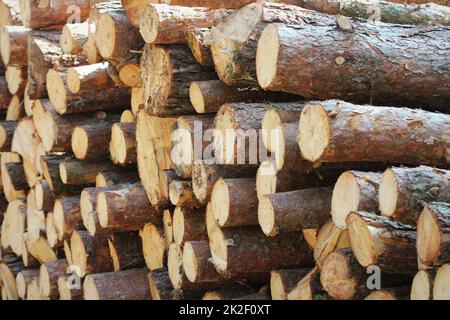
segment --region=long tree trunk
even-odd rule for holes
[[[382,214],[392,219],[408,224],[415,225],[423,208],[423,202],[440,201],[450,203],[450,171],[446,170],[423,166],[414,168],[398,167],[393,167],[386,170],[382,176],[379,189],[379,207]]]
[[[444,75],[449,72],[450,67],[446,61],[446,49],[439,45],[447,36],[450,27],[421,27],[364,22],[340,16],[337,21],[331,20],[324,26],[303,25],[299,26],[277,25],[273,24],[266,27],[259,41],[256,61],[259,84],[265,89],[288,92],[301,95],[305,98],[323,100],[337,98],[359,103],[367,103],[381,105],[420,106],[443,111],[448,110],[446,103],[450,97],[448,84]],[[334,48],[346,48],[343,52]],[[411,56],[404,54],[411,51]],[[368,50],[367,43],[371,44]],[[416,46],[417,42],[423,45]]]
[[[447,165],[446,150],[447,143],[443,132],[448,128],[450,119],[448,115],[413,109],[356,105],[338,100],[331,100],[323,102],[311,103],[303,109],[299,122],[298,142],[303,157],[312,162],[341,162],[364,161],[377,161],[395,163],[441,165]],[[352,143],[355,136],[362,137],[365,141],[362,149],[359,144]],[[362,125],[355,125],[356,121]],[[314,132],[310,131],[314,126]]]

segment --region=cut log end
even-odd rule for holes
[[[415,276],[412,283],[411,290],[410,299],[413,300],[431,300],[432,288],[432,282],[429,275],[426,271],[422,270],[415,275]]]
[[[80,76],[75,68],[69,68],[66,75],[67,80],[67,86],[69,90],[73,93],[75,93],[79,92],[81,84],[80,77]]]
[[[61,199],[57,199],[54,204],[53,213],[53,222],[56,232],[58,236],[59,240],[62,240],[64,235],[65,223],[64,211],[63,204],[62,205]]]
[[[256,189],[258,198],[261,199],[265,195],[271,194],[276,192],[277,179],[276,174],[277,171],[274,163],[270,161],[263,161],[258,169],[256,181]]]
[[[82,239],[79,233],[80,232],[74,231],[70,239],[71,249],[72,260],[73,264],[77,266],[74,271],[78,274],[77,275],[81,277],[85,275],[86,272],[87,262],[86,260],[87,258],[86,250]]]
[[[106,14],[101,14],[97,24],[96,35],[95,33],[96,39],[101,39],[101,41],[96,41],[97,47],[101,56],[106,59],[110,58],[114,52],[114,50],[116,43],[115,34],[116,36],[116,25],[114,19],[110,15]]]
[[[120,125],[115,123],[112,127],[110,149],[111,157],[113,161],[121,164],[124,164],[126,160],[127,156],[127,145],[125,136],[123,131]]]
[[[357,183],[354,176],[349,172],[344,172],[338,179],[336,183],[333,191],[331,207],[332,211],[332,217],[334,222],[337,227],[344,230],[347,228],[346,223],[346,219],[349,213],[349,212],[358,210],[360,197],[360,191]]]
[[[307,105],[303,110],[300,117],[298,139],[299,146],[303,157],[308,160],[313,162],[319,159],[329,144],[330,132],[327,113],[321,105]]]
[[[183,256],[182,251],[180,246],[174,243],[170,246],[168,254],[168,260],[167,265],[168,267],[169,277],[174,289],[180,289],[182,285],[184,272],[183,269]]]
[[[72,150],[75,155],[78,159],[85,159],[86,156],[89,148],[89,139],[88,135],[86,131],[83,127],[76,127],[73,131],[71,139]]]
[[[49,84],[47,88],[50,101],[51,101],[55,108],[55,110],[61,114],[64,114],[66,111],[66,90],[64,80],[60,72],[52,69],[47,72],[47,84]]]
[[[140,70],[140,66],[134,63],[128,63],[119,69],[119,78],[123,84],[124,84],[130,87],[140,87],[141,85]]]
[[[227,222],[229,217],[230,201],[230,196],[227,184],[223,178],[220,178],[215,184],[212,192],[211,199],[212,204],[213,208],[213,213],[216,220],[219,226],[223,226]]]
[[[387,169],[382,175],[380,184],[379,189],[379,208],[382,214],[388,217],[392,216],[396,210],[398,197],[399,193],[397,185],[395,172],[391,169]]]
[[[350,239],[353,251],[359,263],[364,266],[367,267],[375,263],[377,258],[377,255],[375,251],[375,244],[373,240],[372,235],[367,225],[363,219],[356,213],[350,213],[346,220],[348,230],[351,235]]]
[[[47,296],[49,296],[51,288],[50,289],[51,284],[50,281],[50,277],[46,264],[42,264],[39,271],[39,287],[42,294],[42,295]]]
[[[189,91],[190,100],[196,112],[202,114],[200,113],[205,113],[205,104],[201,88],[199,87],[198,83],[194,82],[192,82],[190,86]]]
[[[221,229],[219,228],[214,228],[209,235],[209,240],[212,258],[214,262],[216,269],[220,272],[226,272],[227,268],[227,244]]]
[[[140,28],[140,32],[143,38],[146,43],[151,43],[155,42],[158,36],[158,23],[159,19],[158,12],[153,6],[147,6],[141,15]]]
[[[102,228],[106,228],[108,225],[108,206],[107,199],[105,193],[106,192],[100,192],[97,197],[97,200],[96,209],[98,217],[99,223]]]
[[[273,24],[266,27],[262,33],[259,41],[258,46],[256,60],[256,67],[257,75],[260,86],[264,89],[268,88],[274,80],[277,72],[277,65],[279,50],[279,44],[278,29],[277,25]]]
[[[94,204],[96,203],[96,199],[92,199],[93,195],[89,191],[83,190],[80,197],[80,209],[83,223],[87,231],[93,236],[96,232],[96,227],[97,225],[96,220],[98,219],[97,214],[95,210]]]
[[[356,281],[352,278],[351,267],[347,256],[338,251],[337,251],[330,254],[325,260],[322,269],[320,277],[321,282],[325,290],[333,297],[338,297],[342,300],[349,300],[353,298],[355,294],[357,285]]]
[[[150,270],[154,270],[159,269],[164,267],[164,255],[166,247],[165,241],[160,235],[158,231],[157,227],[152,224],[146,224],[140,233],[142,240],[142,245],[144,257],[147,266]]]
[[[441,246],[442,238],[440,227],[437,218],[429,208],[425,206],[421,214],[417,223],[417,253],[420,260],[426,263],[431,263],[437,260],[440,254],[440,250]]]
[[[194,250],[190,242],[186,242],[184,245],[183,250],[183,265],[184,271],[188,280],[194,283],[196,280],[198,272],[198,263],[196,255]]]
[[[60,177],[62,182],[66,184],[68,181],[68,176],[66,167],[64,163],[62,161],[59,165],[59,171]]]
[[[183,243],[183,239],[185,231],[184,214],[182,208],[178,207],[174,210],[173,219],[172,217],[173,233],[174,242],[180,245]]]
[[[436,274],[435,281],[434,279],[433,296],[433,300],[450,300],[450,264],[446,264],[439,268],[439,269]]]
[[[10,45],[10,40],[9,33],[5,27],[2,27],[0,33],[0,54],[4,64],[6,66],[8,65],[10,58],[10,54],[11,50]],[[0,19],[1,17],[1,8],[0,10]],[[0,20],[0,21],[4,21],[2,20]]]
[[[84,299],[87,300],[100,300],[100,298],[96,284],[95,283],[95,279],[88,275],[85,279],[83,285],[84,295]]]
[[[259,199],[258,212],[258,220],[262,230],[266,236],[275,236],[278,232],[275,226],[275,214],[274,209],[271,202],[268,198],[263,196],[263,197]]]
[[[284,151],[285,147],[284,148],[285,141],[282,132],[282,121],[276,109],[269,109],[265,114],[263,119],[261,123],[261,128],[263,129],[262,136],[263,142],[267,150],[271,152]],[[282,159],[284,158],[284,154],[280,154],[278,158]]]

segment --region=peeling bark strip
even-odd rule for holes
[[[305,9],[295,6],[265,2],[263,3],[253,3],[248,5],[237,11],[215,27],[212,28],[212,41],[211,48],[216,71],[220,79],[228,85],[235,86],[258,86],[255,60],[257,53],[257,44],[264,27],[271,23],[302,24],[310,24],[314,27],[334,23],[334,17]]]
[[[424,202],[443,202],[450,203],[450,171],[429,167],[421,166],[416,168],[396,167],[390,168],[385,171],[382,176],[379,189],[379,206],[381,214],[400,222],[415,225],[422,210]]]
[[[365,105],[357,105],[337,100],[330,100],[322,102],[311,102],[303,109],[299,122],[299,130],[297,138],[303,158],[313,162],[332,162],[377,161],[395,163],[426,164],[446,167],[450,160],[448,139],[445,133],[450,130],[450,115],[435,113],[415,109],[382,107],[377,107]],[[355,137],[363,137],[365,147],[361,149],[359,144],[354,142]]]
[[[425,206],[421,214],[417,223],[417,254],[419,259],[419,263],[427,267],[438,267],[450,260],[450,204],[442,202],[431,202]]]
[[[387,23],[391,23],[409,25],[428,25],[433,24],[450,25],[450,7],[443,6],[433,3],[428,3],[423,5],[415,4],[409,4],[405,1],[401,1],[404,3],[394,3],[386,1],[354,0],[340,0],[340,5],[339,14],[346,16],[363,18],[372,21],[379,21]]]
[[[321,27],[304,24],[296,26],[281,24],[272,24],[266,27],[259,41],[256,61],[259,84],[265,89],[288,92],[301,95],[306,98],[324,100],[334,98],[343,99],[358,103],[370,103],[382,105],[417,106],[443,111],[448,110],[447,102],[450,98],[450,82],[447,78],[450,68],[449,58],[450,44],[446,41],[450,27],[393,25],[381,23],[374,24],[345,18],[345,24],[349,25],[351,32],[338,29],[334,19]]]

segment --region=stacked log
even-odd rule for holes
[[[375,12],[368,0],[283,0],[270,2],[249,0],[152,0],[70,1],[0,0],[0,290],[2,299],[55,300],[176,300],[180,299],[231,300],[349,300],[450,299],[450,218],[449,95],[448,66],[450,11],[445,1],[423,5],[417,0],[406,3],[378,1]]]

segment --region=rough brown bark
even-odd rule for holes
[[[137,163],[136,144],[136,124],[133,122],[121,122],[113,125],[111,131],[111,140],[109,146],[109,150],[112,161],[116,164],[124,165],[133,164]]]
[[[359,211],[361,212],[351,212],[347,217],[348,231],[350,243],[355,256],[360,264],[366,268],[372,265],[378,265],[384,272],[410,275],[414,275],[417,271],[416,232],[417,231],[409,226],[391,221],[385,217]]]
[[[67,87],[71,93],[83,92],[87,90],[100,90],[113,87],[116,85],[112,78],[110,77],[109,72],[110,66],[108,62],[103,62],[81,66],[70,68],[67,71]]]
[[[382,214],[392,219],[408,224],[415,225],[418,219],[422,209],[422,203],[435,201],[450,202],[450,171],[424,166],[414,168],[398,167],[393,167],[388,169],[383,173],[380,184],[379,193],[379,198],[380,210]]]
[[[169,277],[168,271],[166,268],[162,269],[152,270],[154,271],[149,272],[148,277],[151,295],[153,300],[174,300],[175,298],[174,290]]]
[[[83,277],[87,274],[109,272],[114,270],[113,262],[109,252],[108,235],[97,235],[94,237],[90,236],[87,231],[73,231],[70,241],[71,245],[72,261],[75,268],[74,272],[81,277]]]
[[[78,194],[73,196],[64,196],[56,199],[53,210],[55,227],[58,235],[59,240],[69,239],[74,230],[79,230],[83,226],[80,208],[80,198]]]
[[[43,170],[43,175],[53,193],[57,195],[68,193],[80,192],[83,186],[70,186],[62,182],[59,169],[60,163],[64,162],[68,158],[64,155],[48,155],[41,157],[41,166]]]
[[[46,96],[46,78],[48,70],[52,69],[52,68],[58,71],[66,68],[88,64],[84,55],[72,55],[64,54],[59,46],[59,39],[62,32],[49,30],[47,31],[42,31],[32,30],[28,37],[28,94],[31,99],[37,99]]]
[[[193,165],[192,176],[193,191],[200,203],[205,204],[210,201],[212,191],[215,183],[221,178],[249,178],[254,177],[257,169],[256,165],[227,165],[213,164],[197,163]]]
[[[210,48],[211,36],[210,28],[197,28],[193,27],[186,30],[186,41],[196,61],[201,65],[206,67],[210,67],[214,66],[212,55]]]
[[[31,29],[21,26],[4,25],[1,30],[1,34],[0,38],[1,44],[0,52],[4,65],[20,65],[22,66],[27,65],[28,36]]]
[[[311,11],[295,6],[266,2],[262,3],[253,3],[246,6],[237,11],[215,27],[212,28],[212,33],[213,41],[211,48],[215,65],[216,71],[220,79],[229,85],[236,86],[258,86],[256,67],[257,44],[264,27],[270,23],[303,24],[312,24],[314,27],[325,24],[329,21],[334,21],[333,17]]]
[[[258,204],[258,200],[256,192],[256,183],[254,178],[222,179],[221,177],[214,185],[211,196],[212,210],[217,223],[221,227],[232,227],[250,225],[258,225],[258,216],[257,212]]]
[[[94,184],[96,180],[97,173],[105,171],[114,171],[114,165],[109,162],[92,162],[80,161],[68,159],[69,160],[65,160],[59,164],[60,176],[61,180],[64,184],[73,185],[85,185]]]
[[[55,195],[51,189],[48,183],[45,179],[44,179],[35,185],[34,189],[34,193],[36,208],[39,210],[47,212],[51,210],[53,208],[55,199]]]
[[[249,272],[254,271],[263,272],[281,268],[304,267],[311,266],[313,262],[311,249],[298,232],[282,234],[275,237],[266,237],[258,227],[248,227],[235,230],[232,228],[215,228],[210,236],[210,244],[213,263],[218,271],[225,274],[231,274],[239,272]]]
[[[109,238],[108,242],[111,256],[113,261],[114,267],[114,271],[117,271],[135,268],[140,268],[145,266],[145,263],[142,248],[141,240],[139,236],[138,232],[126,232],[124,233],[115,233]]]
[[[98,214],[100,226],[103,228],[113,228],[117,230],[126,231],[138,230],[148,223],[154,222],[160,214],[152,206],[146,196],[145,190],[140,182],[117,190],[113,190],[101,191],[97,197],[96,211]]]
[[[417,253],[419,261],[419,266],[422,265],[428,267],[438,267],[450,260],[450,241],[449,237],[450,231],[450,204],[442,202],[432,202],[425,205],[417,223]]]
[[[309,103],[302,112],[299,123],[298,141],[303,157],[310,161],[319,162],[384,161],[394,163],[426,164],[433,165],[448,165],[447,154],[447,143],[442,133],[449,125],[449,116],[444,114],[436,113],[413,109],[355,105],[337,100],[328,100],[330,101]],[[359,144],[352,143],[355,136],[364,137],[364,148],[360,148]],[[315,134],[308,131],[312,127],[316,127]],[[321,142],[316,142],[322,138]],[[311,119],[316,116],[315,120]]]
[[[84,296],[85,300],[150,300],[150,292],[147,277],[148,271],[144,268],[121,271],[104,273],[89,275],[85,278],[84,285]]]
[[[88,35],[89,25],[87,21],[81,23],[68,23],[64,26],[62,30],[62,34],[60,40],[60,45],[64,53],[71,54],[79,54],[83,52],[83,44],[87,41]]]
[[[448,32],[450,27],[439,27],[396,25],[379,23],[375,24],[341,17],[353,32],[344,32],[334,20],[330,21],[324,26],[305,26],[269,25],[262,34],[259,43],[256,61],[259,84],[265,89],[288,92],[301,95],[307,99],[316,99],[323,100],[336,98],[359,103],[368,103],[378,105],[420,106],[443,111],[447,110],[446,102],[449,98],[449,87],[444,75],[450,71],[445,59],[445,49],[439,45]],[[333,48],[346,48],[345,54]],[[317,55],[321,56],[319,60],[311,59]],[[413,56],[404,55],[409,51]],[[366,43],[372,44],[368,50]],[[417,47],[416,43],[424,43]],[[421,57],[419,60],[413,57]]]
[[[39,285],[40,291],[42,295],[49,298],[53,300],[59,298],[59,294],[57,282],[58,281],[58,277],[66,275],[69,269],[69,265],[66,259],[61,259],[54,261],[45,263],[41,265],[39,272]]]
[[[351,170],[353,171],[347,171],[340,175],[334,187],[331,202],[331,212],[335,225],[342,229],[346,229],[346,225],[345,220],[348,214],[353,211],[357,211],[378,212],[378,190],[381,177],[380,173],[357,171]]]
[[[332,190],[331,188],[318,188],[314,189],[307,189],[282,193],[276,193],[264,196],[260,199],[258,209],[258,217],[259,223],[264,233],[268,236],[273,236],[282,233],[293,231],[300,231],[304,229],[320,228],[330,217]]]
[[[211,27],[215,25],[233,12],[233,10],[221,9],[212,10],[204,7],[193,7],[171,6],[164,4],[148,4],[142,12],[139,26],[141,34],[146,43],[161,44],[181,44],[186,43],[185,33],[187,28],[192,27],[204,28]]]
[[[114,186],[122,184],[126,184],[135,183],[139,181],[139,177],[135,167],[118,167],[113,169],[113,171],[107,171],[99,172],[96,177],[96,181],[95,183],[97,187],[107,187]]]
[[[195,196],[192,189],[192,181],[175,180],[170,183],[169,188],[169,195],[171,203],[175,206],[182,207],[188,207],[195,208],[201,206],[201,205]]]
[[[173,220],[173,236],[175,243],[181,246],[187,241],[196,240],[202,240],[207,238],[206,228],[204,218],[204,210],[200,209],[194,209],[186,207],[178,207],[174,209]]]
[[[83,291],[81,288],[77,289],[77,286],[72,283],[74,281],[69,278],[70,277],[64,276],[60,276],[57,281],[58,288],[59,294],[59,299],[62,300],[82,300],[83,296]]]
[[[8,89],[6,78],[2,76],[0,76],[0,110],[7,110],[12,98],[12,96]]]

